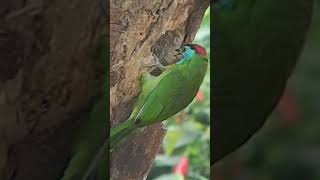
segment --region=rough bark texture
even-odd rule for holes
[[[97,61],[94,56],[99,39],[102,35],[104,24],[98,1],[84,0],[72,0],[67,2],[62,0],[47,1],[41,0],[5,0],[0,3],[0,113],[0,180],[36,180],[40,179],[55,180],[60,176],[65,165],[68,152],[67,142],[74,119],[69,119],[70,113],[77,113],[87,107],[97,90],[96,80],[99,75],[96,70]]]
[[[171,52],[186,43],[190,43],[193,39],[201,22],[204,13],[209,4],[209,0],[125,0],[111,0],[111,14],[110,21],[111,27],[110,31],[111,45],[110,80],[110,123],[114,125],[128,118],[134,99],[138,94],[140,85],[138,80],[143,69],[143,64],[153,63],[156,56],[162,64],[170,64],[175,62]],[[116,149],[111,155],[111,179],[120,180],[137,180],[144,179],[148,173],[162,141],[165,133],[163,126],[159,123],[141,130],[130,137],[121,147]]]

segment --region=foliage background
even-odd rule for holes
[[[210,62],[205,77],[205,78],[195,99],[186,109],[166,121],[165,124],[167,131],[161,150],[157,156],[152,168],[147,179],[150,180],[169,180],[184,179],[175,172],[174,167],[181,165],[185,168],[188,167],[186,175],[186,179],[199,180],[205,180],[209,179],[210,171],[210,91]],[[208,8],[203,18],[199,31],[198,31],[193,43],[199,44],[205,47],[208,53],[210,59],[210,8]],[[188,159],[187,163],[179,162],[182,156]]]
[[[213,176],[214,180],[320,180],[320,125],[319,121],[320,117],[320,53],[320,0],[317,0],[313,20],[306,44],[297,67],[288,84],[287,89],[281,101],[276,109],[260,132],[259,132],[245,145],[236,152],[224,160],[215,167]]]

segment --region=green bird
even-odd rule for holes
[[[110,150],[114,149],[118,143],[122,141],[131,133],[138,128],[160,122],[167,119],[182,110],[191,103],[199,89],[205,75],[208,63],[206,49],[196,44],[189,44],[184,46],[184,50],[179,56],[180,58],[176,64],[165,66],[158,64],[163,70],[159,76],[153,76],[148,73],[144,73],[141,77],[141,91],[130,116],[127,120],[111,129],[110,137],[106,138],[107,131],[105,119],[107,106],[105,94],[91,110],[89,121],[85,121],[77,133],[72,152],[72,156],[61,180],[86,180],[91,177],[98,180],[104,180],[108,178],[107,167],[107,151],[109,143],[110,145]],[[107,89],[105,84],[104,89]]]
[[[177,63],[171,65],[165,66],[163,72],[158,76],[153,76],[148,73],[143,74],[141,78],[141,92],[133,108],[133,110],[129,118],[115,127],[111,129],[110,140],[110,149],[113,149],[123,138],[131,133],[138,128],[156,123],[165,120],[179,112],[192,102],[204,78],[208,63],[206,50],[202,46],[195,44],[189,44],[184,46],[184,49]]]
[[[273,110],[281,97],[286,85],[287,81],[295,66],[303,47],[312,16],[313,0],[220,0],[213,8],[213,27],[212,31],[213,41],[212,40],[214,56],[212,81],[214,89],[213,94],[213,119],[212,144],[213,150],[211,163],[215,163],[236,149],[250,138],[255,132],[261,128],[267,118]]]

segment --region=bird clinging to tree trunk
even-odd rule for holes
[[[103,134],[100,134],[101,130],[105,128],[104,123],[105,110],[107,107],[104,100],[98,101],[91,112],[89,121],[85,121],[82,127],[79,131],[76,137],[72,156],[68,166],[65,171],[62,180],[86,180],[96,168],[98,171],[97,180],[104,180],[107,174],[103,172],[103,168],[107,168],[106,163],[106,157],[108,153],[107,148],[109,142],[111,150],[117,146],[121,142],[125,143],[125,138],[138,128],[150,125],[165,120],[179,112],[192,102],[198,91],[206,73],[208,62],[206,50],[202,46],[195,44],[186,44],[182,53],[178,55],[178,62],[172,65],[164,66],[157,64],[156,65],[161,67],[164,71],[158,76],[152,76],[147,72],[141,75],[141,91],[131,113],[130,117],[115,127],[111,129],[110,138],[104,138]]]

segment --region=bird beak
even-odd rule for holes
[[[183,52],[183,48],[179,48],[175,50],[178,54],[181,54]]]

